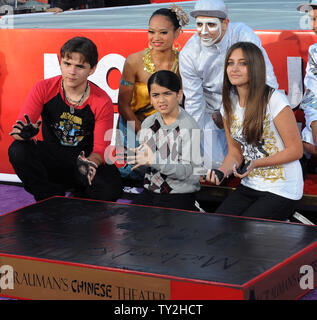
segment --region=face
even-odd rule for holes
[[[167,88],[160,86],[157,84],[153,83],[151,86],[151,90],[150,94],[151,102],[156,111],[161,113],[163,115],[171,115],[175,112],[178,112],[178,107],[179,101],[181,97],[181,91],[178,93],[174,92]]]
[[[314,9],[309,11],[310,24],[311,28],[314,32],[316,35],[317,33],[317,8]]]
[[[203,45],[207,47],[211,46],[215,43],[219,43],[222,39],[227,29],[228,24],[229,20],[226,19],[222,21],[219,18],[213,17],[198,16],[196,19],[196,26],[198,33]]]
[[[227,69],[227,73],[229,80],[231,84],[237,87],[248,86],[249,81],[248,66],[247,60],[246,60],[244,55],[242,49],[238,48],[233,51],[230,56],[228,60]]]
[[[64,82],[64,86],[66,87],[75,89],[84,86],[86,86],[87,78],[95,71],[96,67],[91,68],[90,64],[84,61],[83,57],[80,53],[72,52],[69,57],[65,55],[61,60],[61,69],[62,75]]]
[[[149,45],[153,47],[153,49],[161,51],[167,50],[172,48],[174,40],[179,36],[180,29],[174,30],[174,27],[171,21],[167,17],[160,15],[154,15],[150,21],[149,26],[148,35]]]

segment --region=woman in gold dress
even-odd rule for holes
[[[119,88],[118,109],[120,115],[119,126],[123,136],[124,149],[137,146],[136,135],[141,128],[141,124],[144,119],[156,111],[151,105],[147,87],[147,82],[150,76],[155,72],[161,70],[169,70],[174,72],[179,75],[178,64],[178,57],[179,51],[174,45],[175,40],[179,37],[182,26],[186,25],[189,20],[185,12],[178,6],[174,5],[169,8],[162,8],[155,11],[150,18],[149,22],[148,37],[149,44],[147,49],[132,54],[127,57],[123,70]],[[134,179],[142,179],[142,175],[130,170],[129,166],[120,168],[122,177],[128,177]]]

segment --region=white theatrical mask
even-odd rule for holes
[[[197,17],[196,20],[196,26],[197,30],[201,36],[200,38],[203,45],[207,47],[211,46],[219,40],[222,34],[221,23],[220,19],[219,18],[207,17]],[[218,34],[216,38],[214,40],[211,36],[212,31],[213,32],[217,32],[218,30]]]

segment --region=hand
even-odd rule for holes
[[[63,12],[63,9],[56,7],[52,8],[50,8],[45,11],[48,12],[53,12],[54,14]]]
[[[78,169],[81,174],[87,178],[89,186],[90,185],[92,185],[92,182],[95,176],[98,166],[92,161],[91,161],[85,157],[85,153],[86,152],[82,151],[81,152],[77,159],[77,163]]]
[[[312,122],[311,125],[313,140],[316,145],[317,143],[317,122],[316,120]]]
[[[305,151],[306,152],[315,157],[317,157],[317,146],[306,142],[303,142],[303,146]]]
[[[217,111],[212,114],[212,118],[214,122],[219,129],[223,129],[224,127],[222,116],[219,110]]]
[[[222,183],[225,177],[225,175],[223,171],[216,169],[210,169],[207,174],[206,176],[206,180],[214,184],[219,185]]]
[[[143,143],[138,147],[134,149],[129,149],[129,152],[133,152],[135,154],[130,156],[128,154],[127,160],[128,164],[136,164],[135,166],[130,169],[133,170],[143,165],[148,165],[152,164],[154,156],[154,155],[150,147],[145,143]]]
[[[244,161],[240,167],[236,169],[236,172],[241,175],[243,175],[247,171],[249,166],[251,162],[251,160],[249,160],[249,162],[248,160],[245,164]],[[236,164],[235,165],[236,167]]]
[[[250,160],[241,168],[237,168],[236,164],[234,164],[233,168],[233,172],[234,176],[239,178],[242,179],[248,175],[255,167],[255,160]]]
[[[17,140],[28,140],[32,138],[39,132],[41,123],[41,120],[38,120],[36,124],[31,123],[31,122],[27,114],[24,115],[26,122],[25,124],[22,120],[17,120],[15,126],[14,124],[13,129],[10,133],[10,135],[14,137]]]

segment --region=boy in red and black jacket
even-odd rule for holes
[[[121,177],[115,165],[106,163],[105,155],[110,142],[104,139],[106,133],[113,129],[113,119],[114,111],[112,102],[108,94],[87,79],[95,71],[98,60],[98,53],[95,44],[89,39],[82,37],[75,37],[66,42],[61,49],[61,71],[62,75],[37,82],[30,91],[10,134],[15,140],[9,148],[9,159],[16,173],[23,183],[25,190],[32,194],[37,201],[56,195],[65,195],[66,190],[72,189],[75,196],[93,199],[114,201],[118,199],[122,190]],[[33,139],[39,131],[42,122],[42,129],[43,141]]]

